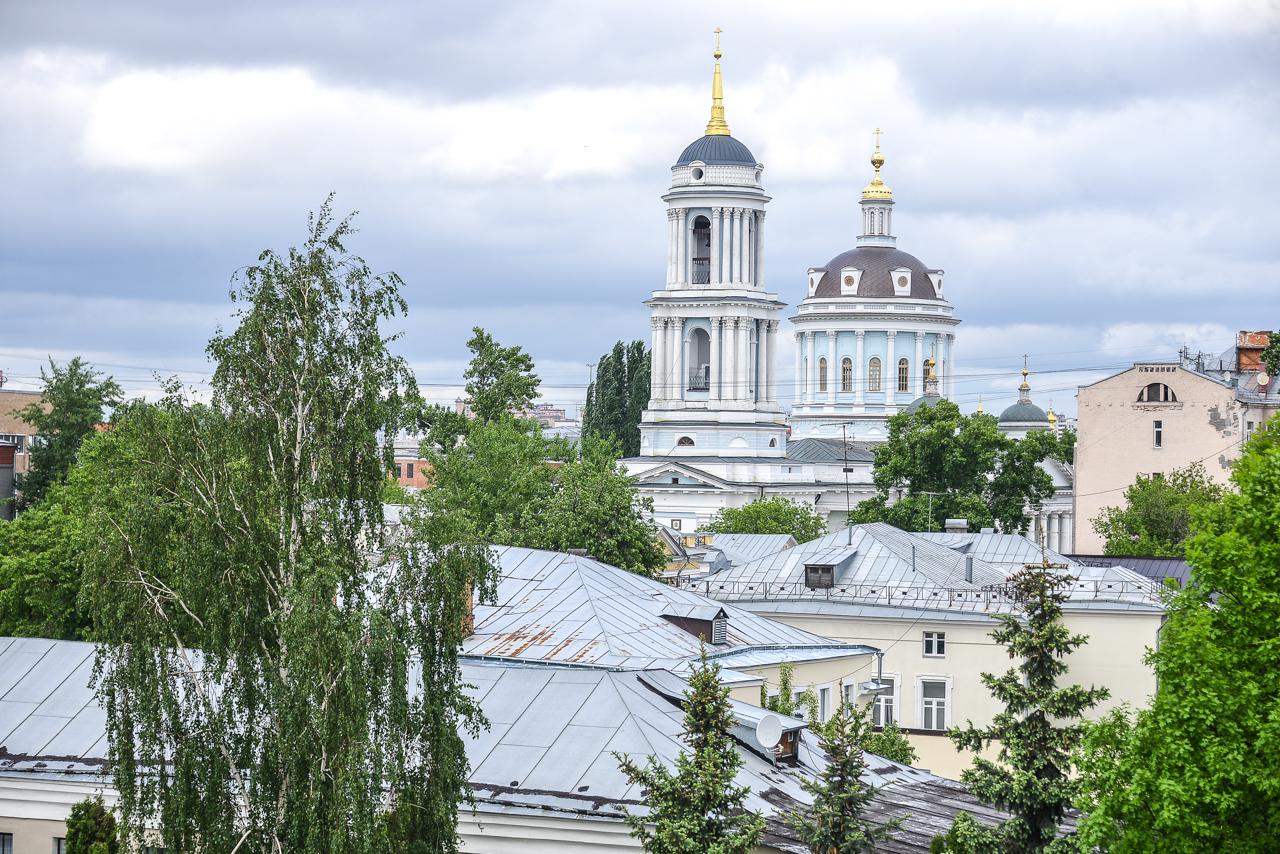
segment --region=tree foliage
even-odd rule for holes
[[[1219,501],[1224,493],[1223,486],[1210,479],[1203,465],[1197,462],[1183,468],[1173,470],[1166,475],[1138,476],[1134,484],[1125,490],[1125,505],[1105,507],[1092,522],[1095,532],[1105,539],[1105,554],[1112,555],[1183,557],[1184,542],[1192,531],[1192,513],[1198,506]]]
[[[536,424],[508,418],[473,425],[466,442],[447,453],[431,454],[431,487],[422,498],[436,512],[464,518],[481,539],[490,543],[563,551],[582,548],[597,559],[644,575],[666,564],[655,527],[644,518],[652,505],[637,494],[634,484],[618,463],[616,444],[587,436],[577,450],[565,440],[544,438]]]
[[[77,356],[61,368],[50,358],[48,372],[41,367],[42,399],[13,413],[36,429],[36,441],[31,445],[29,470],[17,477],[18,509],[25,509],[39,502],[54,485],[63,481],[75,461],[81,444],[105,418],[105,410],[120,403],[122,391],[113,379],[95,370]]]
[[[814,854],[853,854],[875,850],[878,843],[892,838],[901,824],[901,818],[886,823],[878,822],[863,816],[879,789],[864,782],[862,777],[867,768],[863,745],[870,734],[870,722],[850,706],[842,704],[819,731],[819,743],[826,756],[826,765],[815,779],[804,779],[800,785],[813,797],[813,807],[791,813],[788,822]]]
[[[638,340],[627,344],[618,340],[610,352],[601,357],[596,367],[595,377],[588,389],[583,415],[583,435],[614,439],[619,443],[623,457],[634,457],[640,454],[640,419],[650,396],[650,356],[643,342]]]
[[[1086,642],[1085,636],[1071,634],[1061,620],[1061,605],[1066,599],[1065,585],[1071,580],[1050,566],[1031,565],[1012,574],[1007,583],[1011,597],[1019,603],[1021,614],[994,614],[1001,624],[990,636],[1020,662],[1001,676],[985,673],[980,677],[994,698],[1004,705],[988,727],[952,727],[948,733],[958,749],[978,751],[994,743],[1000,744],[997,762],[978,756],[960,778],[978,799],[1010,813],[1011,817],[990,833],[1007,850],[1026,852],[1047,851],[1054,842],[1060,825],[1075,796],[1078,784],[1072,779],[1072,749],[1079,743],[1083,728],[1078,717],[1108,696],[1106,688],[1060,687],[1057,682],[1067,671],[1066,656]]]
[[[1260,355],[1260,360],[1274,383],[1280,375],[1280,330],[1275,330],[1270,333],[1267,346]]]
[[[473,355],[464,376],[470,405],[477,419],[487,423],[506,417],[528,408],[537,396],[540,380],[533,372],[534,366],[533,359],[518,346],[504,347],[497,343],[490,334],[480,327],[475,327],[467,345]]]
[[[704,652],[700,665],[693,671],[685,698],[684,739],[690,750],[677,756],[674,772],[652,755],[642,764],[623,754],[614,754],[627,778],[642,789],[649,813],[629,813],[626,820],[646,851],[656,854],[747,854],[763,839],[764,817],[745,808],[749,787],[736,785],[736,774],[744,762],[730,733],[735,722],[729,699],[729,689],[719,681],[719,664],[708,663]]]
[[[118,854],[120,846],[115,817],[106,807],[101,795],[93,798],[87,798],[72,805],[66,823],[65,854]]]
[[[1158,682],[1150,707],[1137,712],[1118,710],[1089,728],[1081,753],[1082,796],[1078,805],[1087,813],[1079,832],[1083,843],[1121,854],[1154,850],[1179,854],[1204,851],[1271,852],[1280,836],[1280,669],[1275,665],[1280,658],[1280,420],[1274,419],[1247,444],[1231,475],[1237,489],[1194,510],[1194,533],[1184,544],[1192,571],[1187,588],[1172,598],[1157,649],[1148,654]]]
[[[84,495],[86,539],[96,549],[86,578],[100,641],[95,676],[107,717],[109,752],[123,826],[136,846],[156,824],[169,851],[309,852],[386,850],[382,835],[387,792],[411,808],[413,830],[437,851],[456,850],[456,811],[464,766],[455,720],[474,727],[479,721],[457,685],[456,641],[470,588],[486,591],[494,570],[488,550],[452,519],[428,519],[401,542],[385,541],[381,498],[402,416],[418,396],[411,374],[379,329],[404,313],[398,276],[376,276],[344,247],[351,221],[334,222],[326,201],[301,249],[263,253],[236,281],[237,329],[215,335],[207,350],[216,364],[208,403],[193,402],[174,381],[156,405],[137,402],[118,409],[111,429],[85,445],[72,484]]]
[[[79,601],[83,561],[80,547],[81,509],[76,506],[73,494],[62,484],[54,484],[40,502],[19,515],[12,521],[0,521],[0,635],[69,639],[90,639],[91,623],[85,603]]]
[[[878,494],[860,503],[850,516],[854,523],[885,522],[905,530],[939,531],[947,518],[967,518],[971,531],[994,525],[1011,532],[1026,532],[1030,521],[1026,508],[1035,508],[1055,491],[1051,477],[1037,465],[1047,457],[1062,452],[1057,439],[1047,431],[1034,431],[1022,440],[1014,440],[997,430],[995,418],[985,414],[962,415],[956,405],[943,399],[935,406],[900,412],[888,419],[889,439],[875,449],[873,478]]]
[[[797,543],[803,543],[827,533],[827,522],[824,516],[807,505],[779,497],[757,499],[741,507],[720,509],[703,530],[719,533],[787,534],[795,538]]]

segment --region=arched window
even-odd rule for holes
[[[777,446],[777,442],[776,438],[771,438],[769,441],[768,446],[771,447],[775,447]]]
[[[691,437],[687,436],[683,436],[678,439],[677,444],[679,446],[694,446],[694,441]]]
[[[689,376],[688,381],[688,391],[705,391],[709,389],[710,349],[710,339],[708,333],[703,328],[694,328],[690,333],[686,363]]]
[[[1139,402],[1177,402],[1176,396],[1170,387],[1162,383],[1151,383],[1144,387],[1139,393],[1137,400]]]
[[[846,356],[841,363],[841,392],[848,392],[852,391],[853,381],[853,371],[852,360]]]
[[[828,367],[826,358],[824,357],[819,359],[818,368],[819,372],[818,383],[818,390],[826,393],[828,385],[827,374]]]
[[[898,360],[897,392],[907,392],[909,389],[909,361],[905,358]]]
[[[690,255],[690,266],[691,284],[708,284],[710,280],[710,222],[707,217],[699,215],[693,221],[692,245]]]
[[[881,360],[877,357],[873,357],[869,362],[868,368],[867,389],[870,392],[881,392],[881,379],[882,365]]]

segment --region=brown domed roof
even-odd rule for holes
[[[906,268],[912,271],[910,293],[908,298],[939,301],[928,273],[941,271],[929,269],[916,257],[896,249],[888,247],[863,246],[840,254],[818,269],[826,271],[817,285],[813,297],[828,298],[854,295],[841,293],[839,277],[842,269],[850,267],[862,270],[856,297],[893,298],[895,294],[890,271],[899,268]]]

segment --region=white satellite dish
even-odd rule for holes
[[[756,739],[763,748],[772,749],[782,740],[783,728],[780,718],[772,714],[765,714],[757,724],[755,730]]]
[[[1263,387],[1268,386],[1271,380],[1270,376],[1264,371],[1260,371],[1257,376],[1256,380],[1258,385]]]

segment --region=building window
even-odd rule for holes
[[[872,358],[869,362],[868,369],[867,388],[869,392],[881,392],[881,360],[878,358]]]
[[[13,854],[13,837],[11,833],[0,833],[0,854]]]
[[[1247,421],[1246,423],[1245,438],[1247,442],[1251,437],[1255,431],[1255,421]]]
[[[827,361],[825,357],[819,359],[818,367],[819,371],[818,385],[820,393],[827,391]]]
[[[927,631],[923,633],[923,655],[927,657],[945,657],[945,632],[931,632]]]
[[[776,438],[771,438],[768,443],[768,447],[775,447],[777,446],[777,442]]]
[[[830,687],[823,687],[818,690],[819,710],[819,720],[826,721],[830,714]]]
[[[1158,449],[1163,447],[1163,424],[1162,420],[1153,420],[1153,447]]]
[[[694,446],[694,441],[691,437],[683,436],[678,439],[677,444],[679,446]]]
[[[909,361],[905,358],[898,360],[898,369],[897,392],[907,392],[909,389]]]
[[[841,392],[851,392],[853,383],[853,371],[852,360],[846,356],[841,363]]]
[[[718,617],[712,620],[711,643],[721,645],[727,643],[727,625],[728,621],[727,617]]]
[[[877,727],[884,727],[894,723],[896,719],[894,712],[895,704],[896,684],[894,679],[887,677],[880,677],[877,681],[883,685],[887,685],[888,689],[876,694],[873,700],[871,711],[873,725]]]
[[[1139,393],[1137,400],[1140,402],[1146,402],[1150,403],[1159,402],[1177,402],[1176,396],[1168,385],[1161,383],[1151,383],[1144,387]]]
[[[922,716],[921,727],[927,730],[945,730],[946,726],[947,686],[946,681],[925,679],[921,681]]]
[[[805,565],[805,585],[810,589],[829,589],[833,587],[834,577],[834,567],[830,565]]]
[[[65,838],[59,837],[55,837],[53,840],[53,854],[66,854],[66,842]]]
[[[677,531],[681,530],[681,519],[671,519],[670,526],[672,529]]]
[[[20,454],[24,452],[24,441],[25,437],[21,434],[0,434],[0,445],[9,444],[16,446],[15,452]]]
[[[414,464],[410,462],[406,464],[406,477],[410,479],[414,478]]]
[[[403,478],[403,469],[401,464],[396,464],[396,474],[397,478]]]

